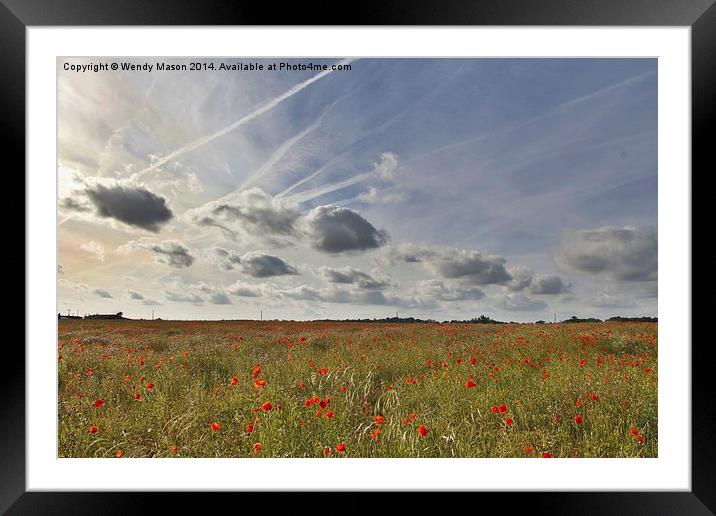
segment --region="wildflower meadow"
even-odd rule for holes
[[[120,321],[66,320],[59,321],[58,370],[58,457],[270,457],[338,459],[345,457],[502,457],[567,458],[574,457],[656,457],[658,453],[657,397],[658,336],[656,323],[495,324],[413,324],[241,321]]]

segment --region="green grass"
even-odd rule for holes
[[[324,448],[331,448],[331,457],[541,457],[545,451],[556,457],[657,457],[657,324],[616,323],[545,325],[494,325],[216,322],[60,321],[59,400],[59,457],[114,457],[120,449],[124,457],[324,457]],[[331,399],[326,409],[303,403],[313,396]],[[259,364],[265,387],[257,387],[251,371]],[[504,404],[509,408],[506,414],[493,413],[490,407]],[[468,389],[465,384],[471,376],[478,386]],[[429,431],[423,438],[417,430],[421,424]],[[373,421],[378,414],[386,419],[380,426]],[[268,400],[273,406],[269,412],[260,407]],[[106,401],[99,409],[92,404],[99,398]],[[211,431],[211,422],[218,422],[221,431]],[[345,453],[334,450],[339,443],[345,443]],[[628,431],[634,426],[643,443]],[[253,444],[261,442],[261,451],[253,453]],[[375,429],[381,430],[375,441],[370,437]],[[578,414],[584,419],[581,425],[574,421]]]

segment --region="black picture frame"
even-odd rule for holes
[[[25,109],[26,51],[25,30],[28,26],[197,25],[414,25],[691,26],[692,118],[692,169],[706,173],[712,144],[707,128],[713,122],[716,103],[716,7],[713,0],[508,0],[479,2],[468,0],[413,1],[402,5],[394,1],[364,1],[350,5],[337,3],[287,4],[279,8],[267,3],[242,3],[225,0],[121,0],[0,0],[0,135],[5,157],[14,157],[15,170],[25,170]],[[702,344],[692,336],[692,474],[691,492],[547,493],[472,493],[482,504],[488,501],[504,506],[509,499],[509,509],[566,514],[713,514],[716,509],[716,449],[714,435],[716,419],[710,385],[711,347],[707,338]],[[0,415],[0,510],[9,514],[124,514],[149,509],[148,502],[159,498],[163,511],[187,507],[185,494],[42,492],[26,492],[25,433],[25,352],[14,340],[5,344]],[[332,510],[373,511],[375,507],[355,493],[340,498],[340,505],[329,504]],[[212,506],[219,500],[232,500],[233,494],[212,495]],[[417,508],[424,496],[415,493],[410,504]],[[290,503],[310,507],[312,502],[296,501]],[[304,498],[304,494],[294,493],[290,496]],[[17,253],[11,261],[20,262]],[[259,504],[263,498],[251,498]]]

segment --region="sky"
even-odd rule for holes
[[[132,318],[200,319],[293,319],[416,317],[440,320],[469,319],[483,314],[500,320],[524,322],[558,318],[657,315],[657,60],[649,59],[261,59],[66,58],[58,60],[58,311],[65,313],[122,313]],[[65,71],[65,66],[106,62],[154,65],[152,70]],[[157,71],[156,62],[174,64],[202,63],[202,70]],[[232,70],[238,64],[262,63],[264,70]],[[273,63],[290,65],[270,70]]]

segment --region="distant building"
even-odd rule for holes
[[[58,319],[64,320],[65,319],[82,319],[82,317],[81,316],[73,315],[64,315],[60,313],[58,313]]]
[[[94,314],[88,315],[83,318],[87,319],[91,319],[110,320],[124,320],[123,312],[118,312],[115,314]]]

